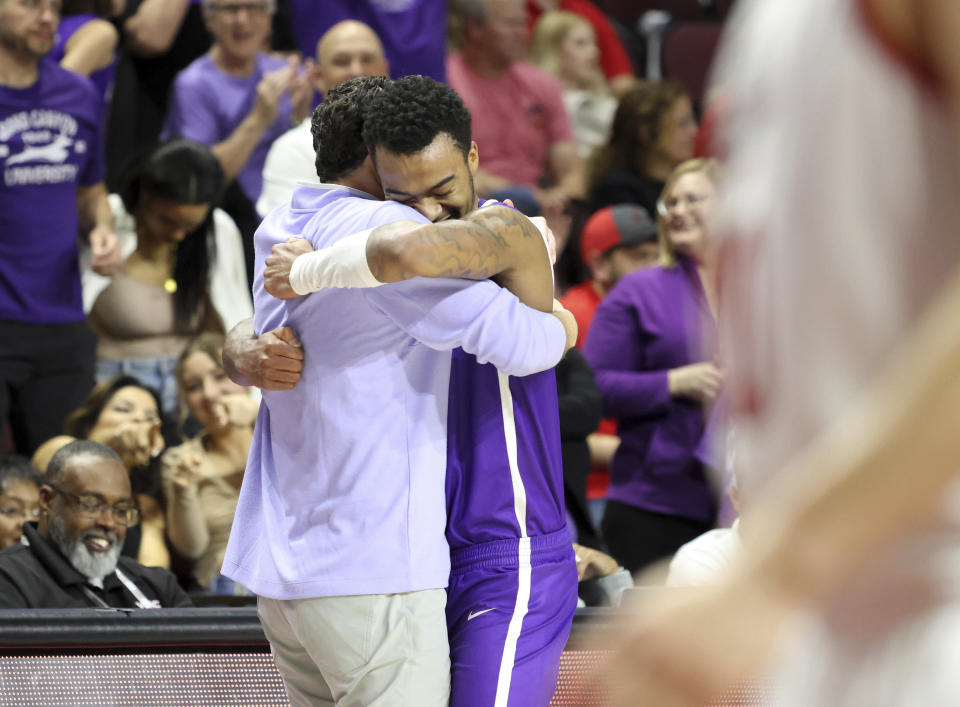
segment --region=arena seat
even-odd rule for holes
[[[96,705],[169,707],[187,705],[288,705],[287,700],[254,607],[141,610],[102,609],[50,610],[2,610],[0,618],[0,706],[37,707]],[[551,705],[603,705],[603,688],[593,681],[594,671],[606,655],[590,641],[597,630],[610,627],[621,615],[608,609],[586,609],[577,612],[572,633],[562,658],[557,690]],[[767,704],[768,693],[762,685],[748,685],[714,704],[726,706]]]
[[[663,43],[661,67],[664,78],[673,79],[683,85],[697,106],[702,108],[713,60],[722,35],[723,24],[718,22],[677,22],[670,25]]]
[[[596,0],[596,4],[610,17],[630,27],[634,27],[645,12],[652,10],[662,10],[668,12],[674,20],[683,21],[692,21],[718,18],[723,16],[729,8],[733,0]]]

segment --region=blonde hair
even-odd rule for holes
[[[712,158],[694,158],[681,163],[672,171],[665,184],[657,203],[658,242],[660,250],[659,264],[664,267],[672,268],[677,265],[676,254],[669,236],[667,219],[659,208],[662,201],[681,177],[691,173],[703,173],[711,183],[715,189],[719,187],[722,176],[722,170],[718,161]]]
[[[179,357],[175,369],[175,376],[182,395],[183,387],[184,365],[187,359],[194,353],[201,352],[207,354],[216,365],[222,368],[222,352],[225,341],[224,335],[212,332],[207,332],[198,335],[189,341]]]
[[[560,58],[562,46],[570,32],[577,27],[587,27],[596,42],[593,26],[580,15],[563,10],[545,12],[536,23],[528,56],[529,61],[552,75],[559,77],[561,70],[561,62]],[[599,95],[609,95],[609,88],[602,72],[598,66],[583,88],[592,93]]]

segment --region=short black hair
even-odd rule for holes
[[[33,483],[39,487],[42,482],[40,473],[31,463],[28,459],[20,454],[0,454],[0,492],[3,491],[8,483],[15,480],[24,480]]]
[[[60,448],[52,457],[49,462],[44,476],[44,484],[55,485],[61,483],[66,475],[66,469],[71,459],[78,456],[92,456],[96,458],[115,461],[123,466],[122,458],[111,448],[105,445],[88,440],[75,440]]]
[[[471,115],[461,99],[452,88],[429,77],[418,75],[410,75],[397,80],[373,97],[367,103],[363,134],[368,151],[373,155],[376,147],[381,147],[393,153],[408,155],[417,153],[429,146],[439,134],[447,133],[466,159],[471,147],[472,137]]]
[[[354,78],[340,84],[329,91],[313,113],[311,123],[316,172],[321,182],[328,182],[345,176],[359,167],[368,154],[363,138],[365,108],[371,97],[382,91],[390,82],[389,78],[364,76]]]

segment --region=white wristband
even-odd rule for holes
[[[289,277],[291,287],[300,296],[326,288],[365,288],[376,287],[384,284],[375,278],[369,267],[366,257],[366,245],[373,228],[346,236],[330,247],[300,255],[294,260]]]

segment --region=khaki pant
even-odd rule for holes
[[[333,705],[340,707],[423,707],[446,706],[449,700],[450,666],[445,613],[446,594],[443,588],[399,594],[325,597],[295,600],[258,599],[258,613],[291,703],[296,706]]]

